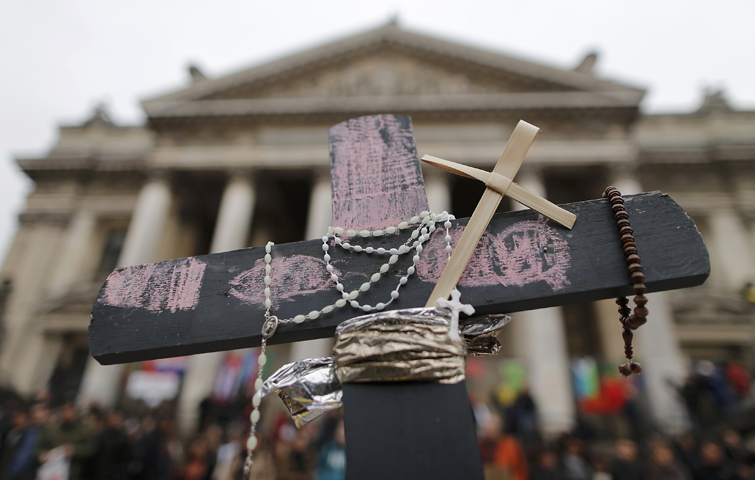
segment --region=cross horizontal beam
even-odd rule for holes
[[[258,346],[264,311],[264,248],[253,248],[130,267],[113,272],[103,286],[94,305],[89,332],[90,352],[102,365]],[[561,205],[580,218],[571,231],[528,210],[495,215],[458,284],[464,301],[473,305],[479,314],[521,311],[629,295],[632,291],[614,219],[606,199]],[[691,287],[702,284],[710,273],[708,253],[693,221],[671,197],[655,192],[625,197],[649,292]],[[285,318],[323,307],[340,298],[327,274],[322,257],[322,242],[318,240],[275,246],[272,253],[273,313]],[[444,228],[437,229],[421,256],[416,273],[390,308],[423,307],[446,263]],[[303,323],[281,325],[270,343],[284,343],[331,336],[339,323],[362,312],[347,306]],[[332,264],[341,274],[347,291],[359,287],[387,260],[373,255],[351,253],[331,246]],[[399,278],[411,264],[411,258],[402,257],[359,301],[372,305],[386,301]],[[354,239],[353,244],[394,247],[402,243],[398,237]],[[459,219],[450,228],[453,239],[458,240],[468,219]]]

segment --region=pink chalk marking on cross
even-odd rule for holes
[[[333,225],[358,231],[378,229],[397,225],[428,209],[423,177],[417,155],[410,117],[391,115],[357,117],[329,128],[330,164],[332,196]],[[310,257],[296,256],[291,259],[273,258],[271,277],[274,286],[282,286],[281,294],[272,294],[273,306],[278,307],[281,301],[289,301],[296,296],[322,292],[333,288],[323,260]],[[262,304],[264,300],[264,264],[259,259],[252,268],[236,276],[230,283],[232,287],[229,293],[247,304]],[[333,261],[334,268],[339,261]]]
[[[429,209],[420,165],[418,161],[410,117],[391,115],[376,115],[352,119],[329,128],[330,162],[332,193],[333,225],[357,231],[379,229],[395,225]]]
[[[274,307],[279,308],[282,303],[291,302],[297,295],[307,295],[332,290],[334,285],[326,271],[324,260],[304,255],[295,255],[290,257],[273,257],[271,264],[271,299]],[[258,286],[263,284],[265,265],[263,259],[258,259],[252,269],[244,271],[229,282],[232,286],[229,293],[244,303],[254,305],[262,304],[265,300],[264,293]],[[346,261],[333,261],[334,273],[343,278],[336,265]],[[348,273],[344,281],[349,279]]]
[[[521,286],[542,281],[548,284],[554,291],[563,289],[569,285],[567,274],[571,261],[568,244],[560,232],[546,223],[542,216],[537,222],[533,220],[520,222],[496,234],[485,234],[477,246],[470,261],[461,277],[459,286],[476,287],[499,285],[508,286]],[[435,233],[428,244],[428,256],[417,265],[417,273],[423,282],[437,282],[447,261],[447,254],[445,253],[443,236]],[[451,233],[454,242],[458,242],[463,232],[463,228],[452,228]]]
[[[108,278],[99,301],[110,306],[141,308],[151,311],[159,311],[168,310],[174,313],[179,310],[193,310],[197,306],[206,264],[195,258],[191,257],[184,259],[157,264],[137,265],[127,269],[114,271]]]
[[[333,218],[333,225],[358,231],[394,226],[428,209],[424,183],[416,152],[411,121],[407,116],[378,115],[356,118],[333,126],[329,131]],[[569,285],[566,272],[570,266],[570,258],[566,242],[557,230],[547,225],[542,217],[540,221],[521,222],[496,235],[483,236],[460,280],[459,285],[472,287],[497,285],[520,286],[543,280],[556,291]],[[272,258],[272,287],[279,292],[272,295],[274,308],[299,296],[332,290],[333,285],[325,271],[325,262],[321,259],[297,255],[289,259]],[[260,258],[253,268],[237,275],[230,283],[232,287],[229,293],[247,304],[262,304],[264,300],[264,263]],[[433,236],[416,268],[420,278],[424,282],[437,282],[447,259],[441,227]],[[464,229],[460,228],[451,231],[457,243]],[[342,269],[349,272],[348,265],[344,263]]]

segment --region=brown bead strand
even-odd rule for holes
[[[642,271],[641,260],[637,252],[637,248],[624,204],[624,199],[615,187],[610,186],[603,192],[603,197],[608,199],[611,205],[611,209],[617,222],[617,226],[627,264],[627,268],[633,287],[635,308],[633,313],[628,305],[629,301],[626,297],[620,297],[615,301],[619,307],[620,321],[623,327],[624,352],[628,362],[619,367],[620,374],[625,377],[643,372],[640,364],[632,361],[633,355],[633,348],[632,343],[634,330],[646,323],[649,310],[645,307],[648,299],[644,296],[646,289],[644,283],[645,277]]]

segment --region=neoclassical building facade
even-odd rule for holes
[[[692,360],[735,358],[755,367],[755,308],[743,293],[754,279],[755,163],[755,112],[732,110],[720,92],[708,92],[699,111],[669,115],[641,115],[642,89],[598,78],[593,74],[594,54],[572,70],[558,69],[409,32],[390,25],[221,78],[209,79],[192,67],[190,86],[142,103],[148,120],[141,126],[117,126],[100,109],[84,124],[60,127],[57,144],[40,158],[18,158],[18,164],[36,184],[19,219],[19,229],[0,271],[2,330],[0,373],[4,382],[27,394],[48,386],[56,396],[76,395],[79,401],[112,406],[121,401],[130,367],[101,367],[88,356],[86,335],[91,305],[102,282],[112,268],[167,259],[320,237],[330,224],[327,128],[350,117],[379,113],[411,115],[420,156],[426,153],[488,169],[496,162],[516,122],[522,118],[542,129],[516,181],[558,203],[598,198],[606,185],[613,184],[626,194],[659,189],[673,197],[696,221],[711,253],[712,276],[702,288],[652,295],[650,322],[636,334],[636,348],[645,368],[642,387],[653,418],[664,428],[678,428],[686,421],[671,383],[681,383]],[[501,337],[504,347],[502,358],[522,361],[545,433],[555,433],[573,427],[577,412],[570,370],[572,360],[588,357],[618,363],[623,352],[615,304],[609,301],[517,313]],[[188,432],[196,422],[199,403],[212,393],[223,352],[188,358],[177,399],[179,420]],[[469,217],[479,197],[482,187],[442,172],[425,170],[425,182],[431,209]],[[327,340],[278,347],[277,363],[327,352]],[[493,373],[499,359],[485,361]]]

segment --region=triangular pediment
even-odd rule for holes
[[[259,85],[249,84],[227,90],[208,97],[206,99],[295,98],[308,97],[360,97],[377,96],[504,93],[534,91],[545,88],[522,79],[487,76],[469,69],[454,69],[430,61],[413,52],[402,51],[389,44],[384,45],[358,56],[343,59],[336,63],[331,62],[314,67],[305,75],[299,75],[281,81],[265,82]],[[567,89],[556,85],[547,85],[551,91]]]
[[[563,70],[509,56],[469,47],[406,31],[391,24],[371,31],[217,79],[201,80],[182,90],[143,102],[148,115],[167,113],[178,116],[192,112],[225,112],[235,109],[239,112],[266,109],[268,104],[240,104],[231,108],[226,101],[233,100],[306,99],[433,96],[500,95],[543,93],[551,95],[546,101],[566,104],[583,101],[586,95],[596,94],[615,103],[636,105],[644,94],[643,90],[600,79],[582,71]],[[579,99],[563,96],[571,93],[582,95]],[[198,105],[190,107],[186,102]]]

